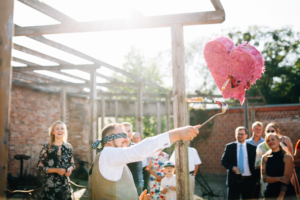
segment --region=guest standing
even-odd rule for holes
[[[265,140],[264,139],[262,136],[263,130],[263,123],[258,121],[257,121],[252,124],[252,137],[246,140],[246,142],[251,144],[257,147],[259,144],[264,143]],[[256,185],[255,186],[253,199],[259,199],[261,192],[261,185],[260,166],[260,162],[259,164],[255,166]],[[256,160],[261,160],[261,155],[256,154]]]
[[[147,191],[150,191],[150,174],[148,170],[149,168],[148,169],[149,162],[149,158],[147,158],[142,161],[142,165],[143,171],[142,170],[143,178],[143,186],[142,186],[144,190],[147,189]],[[142,138],[140,133],[139,132],[135,132],[133,133],[133,137],[132,141],[136,144],[139,144],[137,143],[141,142]]]
[[[299,139],[295,147],[294,160],[295,158],[294,162],[296,166],[300,166],[300,139]]]
[[[252,199],[256,181],[254,176],[255,172],[254,164],[255,160],[256,152],[256,147],[253,145],[245,142],[248,135],[248,130],[244,127],[241,126],[236,128],[235,133],[237,141],[227,144],[225,148],[224,153],[221,160],[222,165],[227,169],[227,176],[228,196],[227,194],[228,199],[240,199],[240,195],[244,199]]]
[[[152,157],[149,160],[149,167],[148,165],[150,176],[150,192],[153,196],[152,195],[152,199],[158,200],[162,198],[165,198],[163,194],[160,193],[161,181],[165,176],[164,173],[163,166],[166,161],[169,160],[169,155],[166,153],[162,151],[161,151],[158,156]]]
[[[142,192],[143,186],[143,165],[142,161],[137,161],[139,162],[132,162],[127,164],[128,167],[132,174],[135,186],[137,190],[138,195],[140,196]],[[128,147],[132,146],[136,143],[131,142],[132,138],[133,140],[132,124],[128,122],[123,122],[122,125],[124,125],[124,128],[127,133],[129,139],[128,142]]]
[[[298,182],[300,182],[300,139],[299,139],[295,147],[294,160],[296,175],[297,173]]]
[[[267,183],[265,194],[265,199],[276,199],[280,200],[285,199],[297,199],[295,189],[291,183],[290,180],[294,170],[294,166],[292,156],[287,152],[283,148],[280,144],[280,140],[279,136],[275,133],[271,133],[266,135],[266,142],[271,151],[265,154],[262,159],[261,168],[261,172],[263,181]]]
[[[49,139],[48,143],[44,144],[42,149],[40,153],[38,164],[38,171],[43,171],[46,175],[42,185],[42,189],[41,196],[43,200],[71,200],[71,190],[68,183],[68,178],[71,174],[73,169],[75,169],[72,146],[67,142],[67,129],[65,124],[61,121],[57,121],[53,123],[49,129]]]
[[[198,171],[199,166],[202,162],[201,161],[198,153],[196,149],[189,146],[188,149],[189,168],[189,174],[190,186],[190,200],[193,200],[194,198],[195,181],[195,177]],[[174,150],[170,159],[170,161],[174,163],[176,162],[175,155],[176,155]],[[188,142],[188,145],[190,145],[190,142]]]
[[[280,132],[279,126],[277,124],[273,123],[269,123],[266,128],[266,133],[273,133],[277,134],[281,144],[285,151],[289,153],[292,157],[293,160],[293,146],[291,141],[289,137],[281,135]],[[293,168],[293,172],[290,180],[295,189],[296,193],[297,196],[300,197],[300,189],[298,179],[296,173],[296,172]]]
[[[176,176],[174,175],[175,167],[174,163],[167,161],[164,165],[164,171],[166,175],[162,180],[161,183],[161,187],[160,189],[162,194],[164,194],[165,198],[165,200],[175,200],[177,199],[176,194]]]

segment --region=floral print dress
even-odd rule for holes
[[[67,169],[72,166],[74,170],[75,169],[72,146],[68,143],[64,142],[61,146],[51,145],[50,150],[48,143],[44,144],[42,149],[40,153],[38,164],[38,171],[46,173],[45,178],[43,182],[42,188],[42,192],[41,196],[43,200],[71,200],[71,191],[70,187],[68,183],[68,178],[64,175],[60,175],[56,173],[48,173],[49,168],[58,168]]]
[[[150,158],[152,159],[152,170],[159,176],[164,176],[163,168],[162,168],[165,162],[168,160],[169,156],[167,153],[163,152],[161,152],[158,156]],[[151,199],[159,200],[161,199],[165,199],[164,194],[163,196],[160,192],[161,183],[157,181],[155,177],[151,175],[150,176],[150,186],[151,194],[153,194],[152,198]]]

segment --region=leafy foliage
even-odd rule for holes
[[[248,31],[244,32],[234,29],[227,34],[235,43],[239,43],[246,41],[255,46],[260,50],[265,61],[265,66],[266,70],[261,79],[257,81],[257,84],[251,87],[247,94],[250,95],[257,95],[258,91],[261,91],[268,104],[289,103],[299,103],[300,91],[300,32],[295,32],[290,28],[274,30],[266,27],[250,27]]]

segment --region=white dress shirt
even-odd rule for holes
[[[161,181],[161,185],[160,189],[161,191],[168,187],[173,186],[177,187],[176,186],[176,175],[171,176],[173,177],[168,178],[165,176]],[[172,190],[169,187],[169,190],[164,195],[166,200],[176,200],[176,191]]]
[[[189,165],[189,172],[191,172],[195,170],[195,165],[198,165],[202,163],[198,154],[197,150],[195,148],[189,147],[188,148]],[[175,151],[174,151],[171,156],[170,161],[174,163],[175,165]]]
[[[245,141],[242,145],[243,151],[244,168],[244,173],[243,171],[242,176],[251,176],[250,167],[249,169],[248,155],[247,150],[246,143]],[[239,151],[241,147],[240,148],[241,143],[237,142],[237,163],[238,165],[239,157]]]
[[[101,153],[99,160],[99,164],[100,172],[105,179],[113,181],[117,181],[121,178],[124,166],[128,163],[134,162],[141,161],[153,155],[163,149],[171,146],[170,138],[168,132],[156,136],[147,138],[141,142],[132,146],[128,147],[118,147],[120,148],[112,147],[104,147]]]
[[[142,166],[143,168],[149,165],[149,158],[145,158],[147,159],[142,160]]]

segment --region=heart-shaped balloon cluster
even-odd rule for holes
[[[247,43],[241,44],[235,46],[233,42],[227,37],[219,37],[213,40],[212,40],[206,44],[204,51],[204,55],[209,69],[218,87],[222,92],[223,97],[226,99],[231,98],[238,99],[242,105],[245,99],[245,91],[249,89],[250,85],[255,84],[256,80],[261,78],[265,70],[264,67],[264,61],[259,51],[254,47]]]

